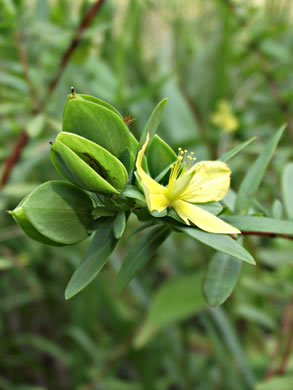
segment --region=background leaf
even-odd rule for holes
[[[264,149],[253,165],[249,169],[247,173],[240,186],[236,200],[235,207],[235,212],[243,215],[247,214],[252,204],[257,191],[260,185],[267,167],[271,159],[279,141],[285,129],[285,126],[282,126],[272,137],[266,145]]]
[[[136,337],[134,342],[136,347],[140,348],[146,344],[155,333],[172,324],[177,321],[184,319],[200,310],[204,307],[205,303],[201,293],[201,288],[200,288],[203,275],[199,272],[189,275],[181,276],[176,279],[168,281],[160,290],[158,290],[154,297],[146,319],[142,327]]]
[[[150,140],[154,136],[160,124],[164,111],[166,105],[168,100],[167,98],[163,98],[157,105],[153,111],[146,124],[144,128],[140,139],[139,146],[139,150],[140,150],[146,139],[147,134],[149,133],[150,135]]]
[[[217,306],[222,304],[231,294],[236,284],[240,274],[242,262],[236,258],[232,258],[232,257],[223,253],[216,253],[210,261],[208,267],[207,272],[204,279],[202,288],[204,296],[208,304],[212,306]]]
[[[282,180],[282,194],[286,211],[289,218],[289,219],[293,219],[293,202],[292,197],[293,191],[292,193],[293,187],[293,163],[289,163],[289,164],[285,166],[283,173]]]

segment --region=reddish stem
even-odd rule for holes
[[[7,182],[10,176],[12,170],[15,165],[19,159],[21,155],[23,149],[27,143],[29,139],[29,137],[26,131],[23,131],[20,135],[16,142],[12,153],[10,157],[6,160],[1,180],[0,185],[0,187],[3,187]]]
[[[63,56],[59,65],[59,69],[56,75],[49,84],[48,89],[49,96],[55,89],[73,53],[80,43],[82,34],[88,27],[105,0],[97,0],[93,5],[87,12],[84,17],[77,30],[71,42]]]

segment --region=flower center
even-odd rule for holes
[[[167,196],[170,201],[170,204],[179,198],[180,194],[182,194],[187,189],[194,174],[193,164],[196,159],[193,155],[193,152],[189,153],[186,149],[178,148],[178,154],[176,162],[171,167],[171,171],[168,185]]]

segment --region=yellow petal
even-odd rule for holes
[[[213,233],[226,234],[240,234],[241,232],[236,228],[228,224],[219,218],[206,211],[199,207],[189,203],[181,200],[177,200],[172,205],[180,217],[189,225],[189,221],[193,222],[197,226],[201,229],[205,231]]]
[[[204,161],[193,165],[194,175],[185,191],[180,195],[180,199],[193,203],[204,203],[218,201],[224,198],[230,186],[230,177],[231,171],[226,163],[219,161]]]
[[[136,163],[137,173],[141,184],[145,194],[147,204],[150,211],[156,211],[160,212],[167,208],[169,204],[169,201],[166,195],[167,189],[161,185],[153,179],[143,170],[142,165],[142,161],[147,145],[149,141],[149,134],[147,134],[146,141],[141,150],[139,151]]]

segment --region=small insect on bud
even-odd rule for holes
[[[135,117],[134,119],[130,114],[127,114],[123,120],[126,125],[128,126],[134,122],[135,121]]]

